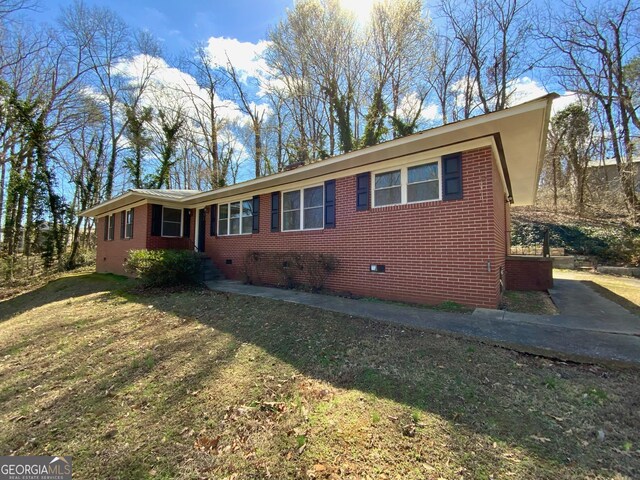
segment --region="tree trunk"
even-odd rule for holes
[[[1,166],[0,177],[0,228],[1,230],[4,208],[4,189],[6,170],[6,162],[3,161]],[[0,231],[0,244],[4,240],[2,231]]]

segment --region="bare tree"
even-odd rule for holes
[[[222,120],[219,114],[219,108],[217,104],[219,100],[219,90],[225,83],[227,79],[221,69],[214,64],[205,46],[199,44],[195,50],[195,57],[190,53],[184,61],[188,69],[196,80],[197,84],[195,89],[190,85],[185,85],[185,91],[192,105],[192,120],[198,131],[190,136],[194,146],[194,153],[207,167],[210,179],[209,183],[211,188],[215,189],[225,185],[228,166],[221,162],[219,144],[218,133],[222,126]]]
[[[90,7],[79,0],[63,10],[61,21],[63,27],[69,36],[68,41],[85,50],[87,54],[82,59],[84,65],[91,69],[93,80],[91,84],[104,101],[109,132],[107,151],[108,160],[105,184],[105,199],[112,197],[118,156],[122,148],[121,141],[126,125],[121,105],[128,83],[118,68],[118,64],[131,56],[133,49],[133,41],[131,29],[114,11],[103,7]]]
[[[442,0],[439,7],[447,23],[465,51],[469,67],[467,74],[466,103],[471,104],[470,96],[477,100],[483,113],[500,110],[507,107],[514,89],[512,82],[521,76],[531,68],[531,53],[526,50],[532,27],[529,12],[530,1],[510,0],[505,1],[495,0],[473,0],[469,2],[457,2],[453,0]],[[474,107],[465,109],[465,118],[472,114]]]
[[[625,63],[638,49],[638,35],[639,9],[629,0],[588,7],[579,0],[572,0],[564,3],[564,8],[551,17],[547,25],[540,26],[539,34],[546,44],[548,56],[547,65],[564,88],[597,101],[605,119],[610,148],[620,175],[628,209],[635,216],[640,207],[631,173],[634,149],[631,130],[636,123],[632,97],[632,89],[624,72]]]
[[[381,100],[390,105],[390,117],[395,120],[393,131],[394,137],[398,136],[399,112],[400,100],[407,95],[415,94],[424,99],[430,86],[424,79],[428,78],[433,64],[431,42],[432,38],[430,21],[422,13],[422,0],[404,0],[394,1],[387,0],[374,4],[369,29],[369,43],[372,59],[374,92],[372,106],[368,111],[381,110]],[[367,115],[372,119],[376,115]]]
[[[227,57],[227,73],[231,81],[235,88],[236,97],[239,101],[240,110],[249,117],[249,121],[253,135],[253,140],[254,172],[256,178],[262,176],[266,160],[262,138],[263,132],[263,126],[265,115],[265,110],[249,99],[246,89],[235,68]]]
[[[432,74],[428,76],[428,80],[436,97],[442,116],[442,123],[446,124],[455,117],[452,111],[456,103],[453,90],[454,84],[461,79],[461,74],[463,67],[463,55],[459,43],[445,33],[441,33],[436,35],[432,43],[434,47],[433,58],[433,67]]]

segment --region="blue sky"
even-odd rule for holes
[[[147,29],[162,41],[164,53],[171,57],[179,55],[198,41],[205,41],[210,37],[229,37],[244,41],[255,42],[265,38],[267,30],[284,16],[286,8],[292,5],[292,0],[269,0],[265,1],[245,0],[116,0],[84,0],[89,5],[107,6],[120,14],[134,28]],[[40,11],[34,15],[36,21],[51,21],[57,17],[61,6],[69,5],[72,0],[47,0],[41,2]]]

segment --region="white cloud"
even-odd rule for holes
[[[137,55],[132,59],[117,65],[117,69],[124,75],[129,78],[132,84],[139,83],[147,74],[151,77],[143,98],[143,105],[162,106],[173,108],[181,107],[188,116],[195,116],[195,108],[209,104],[207,92],[199,87],[196,81],[191,75],[176,68],[169,66],[163,59],[144,55]],[[216,95],[214,99],[214,104],[217,108],[217,113],[222,119],[232,122],[241,122],[246,121],[246,115],[240,111],[237,104],[230,100],[223,99]]]
[[[548,93],[546,89],[536,81],[528,77],[522,77],[511,82],[508,88],[512,93],[509,100],[509,106],[513,106],[519,104],[544,96]]]
[[[229,60],[238,73],[242,81],[246,82],[247,78],[251,77],[261,79],[265,77],[268,71],[268,67],[262,56],[270,42],[262,40],[257,43],[247,42],[243,42],[236,39],[223,37],[210,37],[207,43],[207,51],[214,64],[225,68]]]
[[[509,105],[512,106],[546,95],[548,91],[536,81],[528,77],[522,77],[511,83],[511,87],[513,91]],[[568,91],[561,94],[561,96],[553,101],[551,115],[554,115],[571,104],[580,100],[576,93]]]
[[[554,115],[568,106],[573,103],[579,102],[580,100],[579,96],[573,92],[566,92],[558,98],[554,100],[552,107],[552,116]]]

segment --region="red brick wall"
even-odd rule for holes
[[[116,211],[116,222],[114,234],[114,240],[108,241],[104,241],[104,232],[107,216],[98,218],[97,223],[97,239],[96,272],[105,272],[126,275],[123,265],[129,250],[146,248],[146,244],[148,225],[147,219],[151,217],[146,205],[134,208],[134,217],[133,238],[129,239],[120,239],[120,215],[122,210]]]
[[[260,233],[241,236],[213,237],[208,236],[210,215],[207,215],[206,250],[228,278],[241,279],[244,255],[249,251],[300,252],[330,253],[339,259],[338,269],[329,276],[326,287],[336,291],[410,302],[435,303],[450,300],[465,304],[496,308],[500,298],[498,278],[500,266],[504,264],[505,248],[505,223],[504,194],[489,147],[463,153],[463,200],[434,202],[377,208],[359,212],[355,208],[356,181],[354,175],[336,180],[336,228],[313,231],[271,233],[270,228],[270,194],[261,195]],[[386,265],[386,273],[371,273],[368,267],[373,263]],[[232,265],[225,264],[227,259],[232,260]],[[266,281],[277,281],[274,276]]]
[[[509,221],[509,204],[498,170],[497,166],[494,161],[492,169],[493,180],[493,232],[494,238],[493,249],[491,257],[491,269],[495,276],[496,281],[497,295],[501,295],[500,288],[500,283],[501,277],[504,283],[505,269],[505,254],[506,256],[509,241],[508,237]]]
[[[191,210],[190,231],[190,238],[182,237],[173,237],[151,236],[151,226],[150,221],[147,230],[147,239],[146,248],[151,249],[194,249],[195,233],[195,226],[196,218],[194,209]],[[147,205],[148,217],[151,220],[151,214],[152,204]]]
[[[193,209],[191,219],[191,238],[169,238],[151,235],[151,210],[152,206],[150,204],[134,207],[134,218],[133,239],[120,239],[120,215],[122,210],[116,211],[115,239],[111,241],[104,241],[104,232],[106,216],[98,218],[97,225],[97,240],[96,271],[127,275],[124,269],[124,264],[129,250],[138,249],[184,249],[193,248],[193,243],[195,228],[195,215]]]
[[[512,290],[533,290],[544,291],[553,287],[552,262],[551,258],[519,256],[507,256],[506,261],[507,272],[506,283],[507,289]]]

